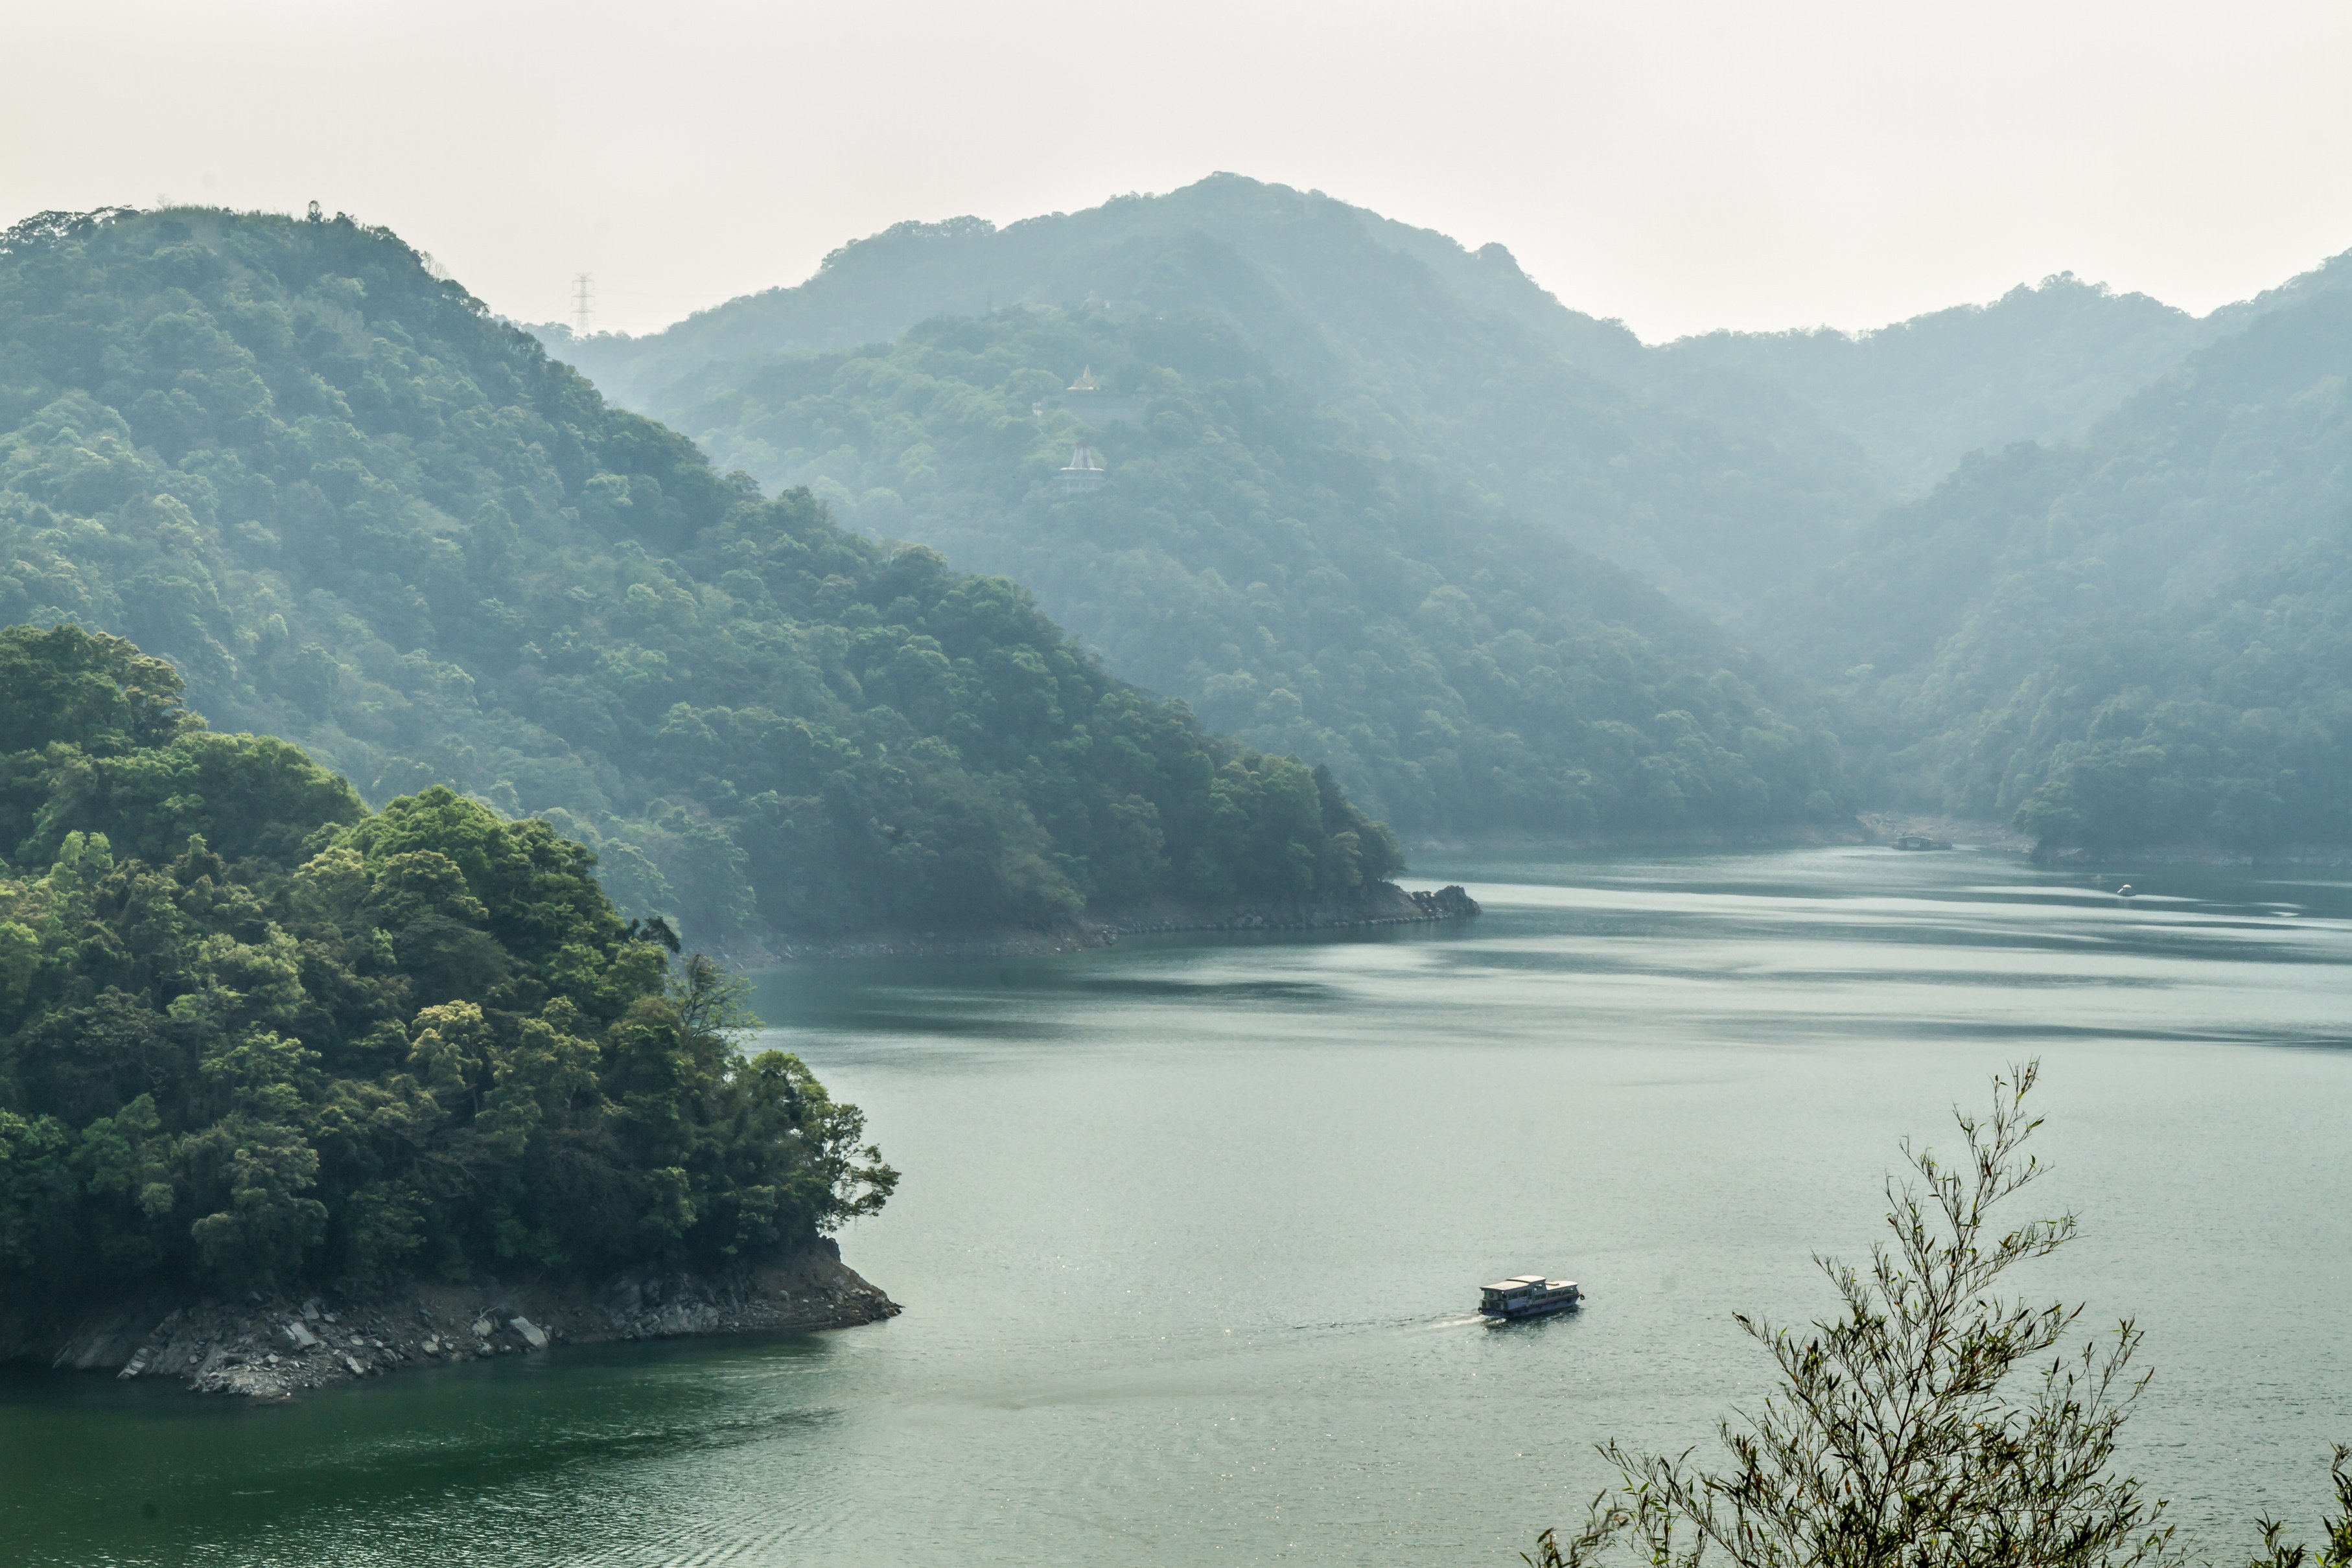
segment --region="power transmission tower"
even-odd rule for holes
[[[593,277],[585,272],[575,276],[572,287],[572,329],[576,336],[584,337],[589,334],[593,314]]]

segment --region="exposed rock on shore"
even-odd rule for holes
[[[526,1283],[411,1284],[364,1296],[324,1294],[175,1302],[157,1296],[49,1310],[16,1308],[0,1317],[0,1360],[36,1360],[60,1370],[112,1371],[120,1377],[177,1376],[197,1392],[269,1398],[400,1370],[504,1354],[534,1354],[558,1344],[752,1332],[813,1331],[875,1322],[898,1313],[899,1306],[841,1261],[836,1243],[824,1239],[786,1260],[719,1276],[677,1271],[634,1271],[598,1282],[545,1280]]]

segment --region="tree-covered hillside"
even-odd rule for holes
[[[840,249],[806,282],[731,301],[646,339],[586,338],[542,328],[550,345],[620,402],[705,437],[692,413],[705,370],[893,341],[920,322],[1017,306],[1076,312],[1092,298],[1118,312],[1202,314],[1227,326],[1309,402],[1344,416],[1370,442],[1428,455],[1470,489],[1701,607],[1729,610],[1833,557],[1885,493],[1858,444],[1778,388],[1648,350],[1621,326],[1570,311],[1530,281],[1500,246],[1475,251],[1322,195],[1221,174],[1165,196],[1119,198],[1093,209],[997,226],[976,218],[901,225]]]
[[[1763,616],[1783,653],[1845,695],[1854,733],[1881,754],[1882,787],[1969,810],[2010,812],[2053,843],[2099,846],[2202,841],[2248,852],[2352,841],[2352,290],[2292,288],[2116,412],[2079,447],[2021,446],[1965,465],[1932,496],[1887,515],[1859,551]]]
[[[1447,465],[1314,400],[1221,314],[1118,305],[1069,312],[1015,309],[924,325],[887,347],[707,370],[679,384],[675,416],[721,461],[773,483],[812,486],[859,528],[935,546],[959,563],[1016,577],[1117,671],[1187,700],[1209,723],[1255,746],[1317,758],[1378,810],[1415,830],[1722,831],[1827,821],[1841,813],[1834,742],[1816,720],[1762,695],[1771,679],[1717,633],[1615,570],[1510,517]],[[1084,438],[1108,478],[1073,494],[1061,475]],[[1089,371],[1103,391],[1065,391]]]
[[[1710,372],[1775,389],[1861,446],[1876,472],[1906,497],[1922,496],[1972,454],[1994,453],[2019,443],[2077,444],[2111,412],[2177,368],[2193,352],[2246,329],[2261,318],[2352,287],[2352,254],[2347,252],[2274,288],[2198,318],[2138,293],[2119,294],[2066,273],[2015,287],[1989,305],[1960,305],[1854,334],[1826,328],[1777,332],[1717,331],[1664,343],[1647,363],[1682,366],[1681,377],[1670,383],[1635,370],[1625,372],[1632,383],[1654,387],[1669,401],[1706,398]]]
[[[118,639],[68,627],[0,629],[0,1289],[15,1300],[165,1281],[229,1292],[321,1281],[360,1288],[411,1276],[747,1260],[785,1250],[882,1204],[896,1178],[863,1140],[856,1109],[834,1103],[794,1057],[736,1051],[731,982],[701,958],[673,962],[667,928],[622,922],[598,887],[588,852],[538,821],[513,821],[437,787],[369,813],[349,784],[278,739],[215,733],[182,707],[175,672]]]
[[[1889,502],[1926,493],[1965,455],[2021,441],[2068,443],[2188,354],[2285,305],[2345,287],[2352,257],[2200,319],[2150,299],[2058,276],[1984,306],[1954,307],[1871,331],[1718,332],[1658,346],[1565,305],[1533,281],[1498,244],[1475,249],[1324,195],[1220,174],[1162,196],[1132,196],[998,227],[977,217],[900,225],[839,249],[806,282],[735,299],[645,339],[541,333],[618,401],[704,435],[693,423],[698,376],[709,369],[891,342],[921,322],[1014,306],[1076,310],[1091,296],[1115,308],[1205,313],[1233,328],[1310,401],[1345,415],[1375,442],[1427,454],[1522,518],[1629,570],[1692,608],[1745,627],[1761,600],[1851,550],[1858,529]]]
[[[200,706],[226,726],[290,737],[378,800],[439,780],[591,841],[625,908],[678,915],[705,942],[759,933],[1052,922],[1096,903],[1165,894],[1225,899],[1342,893],[1392,868],[1391,841],[1305,767],[1216,741],[1184,712],[1108,677],[1007,581],[959,576],[926,549],[887,549],[838,528],[807,495],[765,497],[663,426],[618,410],[389,234],[351,223],[182,210],[40,217],[0,237],[0,621],[67,621],[129,634],[183,670]]]
[[[2095,423],[2216,334],[2215,326],[2139,293],[2119,295],[2066,274],[2016,287],[1990,305],[1955,307],[1857,334],[1825,328],[1769,333],[1719,331],[1677,340],[1664,348],[1665,356],[1732,371],[1780,389],[1856,440],[1897,488],[1914,495],[1932,487],[1967,455],[2024,442],[2078,442]]]

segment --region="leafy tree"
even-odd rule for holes
[[[70,1291],[171,1280],[232,1291],[325,1280],[358,1284],[518,1265],[595,1270],[647,1261],[706,1264],[774,1255],[883,1204],[894,1184],[853,1106],[837,1103],[792,1055],[735,1049],[750,1019],[737,983],[657,923],[624,923],[596,883],[594,854],[539,820],[512,821],[437,785],[370,813],[349,786],[282,741],[215,734],[180,706],[177,675],[126,642],[67,627],[0,629],[0,735],[33,743],[0,756],[0,822],[13,872],[0,867],[0,1290]]]
[[[2288,1543],[2284,1540],[2285,1527],[2280,1521],[2267,1518],[2258,1522],[2263,1552],[2252,1560],[2252,1568],[2352,1568],[2352,1448],[2340,1444],[2335,1448],[2330,1474],[2336,1511],[2334,1516],[2323,1521],[2324,1539],[2315,1554],[2308,1543]]]
[[[2036,1305],[2002,1293],[2010,1270],[2066,1246],[2077,1230],[2072,1214],[2012,1221],[2002,1214],[2044,1169],[2024,1147],[2042,1124],[2023,1109],[2040,1069],[2031,1062],[1995,1081],[1992,1107],[1982,1118],[1956,1112],[1968,1155],[1954,1165],[1905,1145],[1916,1182],[1887,1183],[1889,1240],[1874,1247],[1867,1270],[1818,1258],[1844,1310],[1802,1333],[1741,1314],[1737,1321],[1774,1358],[1777,1387],[1756,1415],[1718,1424],[1726,1468],[1604,1445],[1622,1484],[1599,1495],[1571,1536],[1547,1530],[1526,1559],[1534,1568],[1577,1568],[1622,1556],[1661,1568],[1694,1568],[1717,1559],[1745,1568],[2103,1568],[2188,1563],[2159,1500],[2115,1465],[2118,1437],[2150,1375],[2131,1372],[2142,1334],[2127,1319],[2111,1335],[2063,1351],[2084,1309],[2061,1303]],[[2352,1449],[2337,1446],[2331,1472],[2337,1508],[2315,1557],[2273,1520],[2257,1521],[2263,1549],[2251,1568],[2342,1568],[2352,1562]]]
[[[1622,1476],[1622,1490],[1601,1495],[1580,1531],[1567,1543],[1547,1531],[1535,1560],[1548,1566],[1597,1561],[1618,1548],[1655,1564],[1697,1564],[1717,1556],[1746,1568],[1818,1564],[2158,1565],[2184,1561],[2158,1501],[2113,1466],[2117,1436],[2146,1379],[2129,1369],[2141,1335],[2127,1320],[2106,1343],[2058,1354],[2083,1309],[2006,1300],[1999,1292],[2011,1269],[2062,1248],[2076,1231],[2072,1215],[2012,1222],[1996,1217],[2043,1168],[2023,1148],[2040,1124],[2023,1111],[2038,1070],[2030,1064],[1997,1084],[1989,1115],[1957,1115],[1968,1157],[1949,1166],[1925,1150],[1906,1150],[1917,1184],[1888,1186],[1890,1241],[1874,1248],[1867,1270],[1821,1260],[1844,1312],[1803,1333],[1742,1315],[1739,1324],[1774,1357],[1778,1390],[1754,1416],[1720,1425],[1727,1468],[1711,1470],[1682,1457],[1639,1454],[1612,1442],[1602,1451]]]

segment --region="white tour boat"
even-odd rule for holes
[[[1482,1287],[1479,1312],[1488,1318],[1507,1320],[1542,1315],[1577,1306],[1582,1298],[1576,1281],[1548,1279],[1541,1275],[1532,1274],[1514,1277]]]

